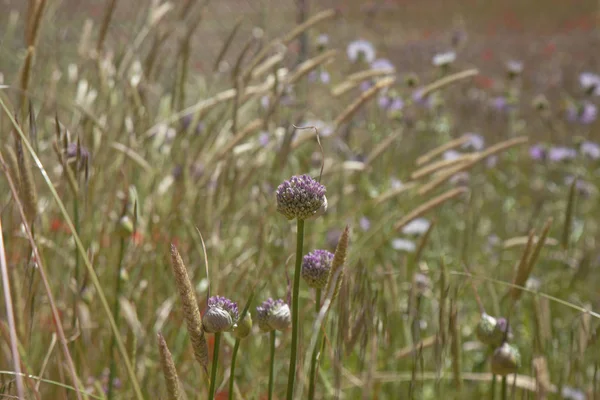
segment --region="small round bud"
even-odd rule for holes
[[[334,256],[331,252],[324,250],[314,250],[303,257],[301,275],[308,285],[310,287],[318,289],[324,289],[329,278],[332,260]]]
[[[132,235],[134,230],[133,222],[132,221],[130,217],[126,215],[124,215],[119,219],[115,232],[121,237],[126,238]]]
[[[289,307],[287,303],[280,299],[276,300],[270,298],[262,303],[262,305],[257,307],[257,319],[259,327],[262,331],[267,332],[275,330],[283,331],[288,328],[291,323],[291,315]]]
[[[241,339],[245,338],[246,337],[250,334],[252,327],[252,320],[251,316],[249,312],[247,312],[244,317],[244,318],[239,321],[238,322],[236,328],[234,329],[233,334],[236,338]]]
[[[408,88],[415,88],[418,84],[419,83],[419,79],[417,75],[413,73],[410,73],[405,76],[404,81]]]
[[[491,360],[491,370],[492,374],[503,376],[516,373],[521,364],[521,358],[519,350],[514,346],[504,342],[501,346],[496,349],[493,354]]]
[[[208,308],[203,318],[203,325],[205,332],[212,333],[228,331],[234,329],[238,321],[238,308],[236,303],[222,296],[214,296],[208,299]]]
[[[550,105],[547,99],[544,95],[538,95],[533,99],[532,103],[533,107],[538,111],[542,112],[548,110]]]
[[[476,335],[481,342],[489,346],[494,347],[500,346],[504,340],[510,336],[506,331],[508,328],[508,324],[505,318],[499,318],[497,319],[484,313],[483,313],[476,329]]]
[[[281,213],[288,219],[306,219],[315,215],[324,207],[326,208],[325,186],[315,180],[306,174],[301,176],[295,176],[279,185],[276,192],[277,206],[277,211]]]

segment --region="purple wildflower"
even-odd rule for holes
[[[269,134],[268,132],[262,131],[259,135],[258,140],[260,144],[262,147],[266,147],[269,143],[270,139]]]
[[[293,176],[288,180],[279,185],[276,192],[277,204],[277,210],[289,219],[306,219],[316,215],[319,210],[325,211],[327,207],[327,201],[325,196],[326,190],[325,186],[321,184],[308,175],[302,175],[300,176]]]
[[[213,296],[208,299],[208,308],[202,320],[205,331],[211,333],[228,331],[234,328],[238,321],[239,315],[237,303],[232,301],[225,297],[219,296]]]
[[[371,222],[368,218],[363,216],[363,217],[360,218],[359,223],[360,228],[364,231],[365,231],[369,230],[371,226]]]
[[[577,151],[572,148],[557,146],[558,147],[553,147],[549,149],[548,154],[548,159],[553,162],[559,162],[564,161],[571,160],[577,157]]]
[[[597,95],[600,94],[600,76],[596,74],[588,72],[584,72],[579,75],[579,80],[580,84],[584,90],[588,94],[593,94]]]
[[[600,145],[596,143],[589,141],[584,141],[581,145],[580,147],[580,151],[583,155],[588,157],[594,160],[600,159]]]
[[[383,59],[378,59],[372,62],[371,65],[371,69],[375,70],[379,70],[387,72],[394,72],[395,70],[395,66],[387,59],[385,59],[381,58]]]
[[[288,304],[281,299],[274,300],[269,298],[256,308],[258,325],[261,330],[265,332],[270,332],[274,330],[278,330],[283,331],[291,324],[291,313]]]
[[[359,39],[350,43],[347,48],[347,55],[351,62],[356,62],[362,59],[369,64],[374,61],[375,57],[375,49],[373,45],[368,41],[363,39]]]
[[[583,102],[579,105],[572,103],[568,106],[566,111],[567,115],[567,120],[574,123],[584,124],[585,125],[590,124],[596,120],[597,116],[597,108],[595,104],[588,102]]]
[[[539,144],[530,147],[529,152],[530,157],[534,160],[536,161],[540,161],[545,159],[547,155],[547,153],[546,149],[543,145]]]
[[[326,250],[314,250],[303,257],[301,273],[302,277],[307,283],[310,288],[323,289],[326,285],[329,278],[329,275],[334,254]]]

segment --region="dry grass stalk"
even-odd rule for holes
[[[349,227],[346,226],[338,242],[332,262],[330,276],[325,289],[325,293],[328,293],[332,284],[336,284],[331,299],[332,303],[338,295],[340,286],[343,279],[344,271],[344,266],[346,261],[349,238]],[[332,282],[333,276],[337,276],[336,282]]]
[[[17,153],[17,161],[19,173],[19,195],[24,207],[26,217],[29,224],[32,224],[37,214],[37,203],[38,201],[31,163],[28,155],[23,150],[22,143],[19,137],[16,143]]]
[[[437,339],[437,335],[432,335],[422,340],[414,345],[410,345],[403,348],[395,352],[394,357],[399,360],[413,355],[416,348],[421,349],[426,349],[432,347],[436,343]]]
[[[526,281],[528,277],[528,263],[531,252],[533,247],[535,235],[533,229],[529,232],[527,243],[519,262],[515,271],[515,275],[513,279],[513,284],[523,285]],[[512,294],[512,288],[511,291]]]
[[[527,246],[520,264],[512,284],[524,287],[532,271],[544,245],[552,223],[552,219],[549,218],[543,228],[539,239],[530,256],[525,260],[526,253],[529,252],[533,243],[533,232],[530,233],[531,241],[532,243]],[[522,293],[521,289],[513,286],[510,290],[510,294],[513,304],[519,299]]]
[[[338,97],[353,89],[354,88],[359,86],[364,80],[369,79],[391,75],[394,73],[386,70],[371,70],[361,71],[348,76],[345,81],[332,88],[331,91],[332,96]]]
[[[414,209],[403,217],[403,218],[394,225],[394,230],[398,231],[401,229],[413,220],[421,216],[440,205],[447,201],[464,193],[468,192],[468,189],[462,187],[460,188],[456,188],[446,192],[430,200],[418,207]]]
[[[36,260],[37,268],[45,289],[52,314],[55,329],[61,344],[61,346],[74,387],[79,388],[79,381],[73,361],[69,350],[67,341],[61,321],[57,306],[52,293],[49,281],[46,274],[46,270],[33,235],[23,204],[19,196],[18,191],[8,172],[8,167],[0,153],[0,163],[2,168],[5,173],[14,200],[22,220],[24,229],[30,244],[34,259]],[[78,400],[81,400],[81,394],[79,390],[76,391]]]
[[[338,51],[333,49],[318,55],[311,59],[305,61],[301,64],[298,67],[293,73],[288,76],[287,83],[292,85],[303,77],[307,75],[313,70],[323,64],[331,61],[337,55]]]
[[[576,193],[577,177],[572,182],[569,189],[569,193],[568,200],[566,208],[565,215],[564,225],[562,237],[562,246],[565,250],[568,248],[572,222],[575,203]]]
[[[8,169],[7,173],[10,174],[11,178],[15,184],[16,187],[20,187],[20,183],[19,170],[17,157],[15,152],[10,145],[5,145],[3,153],[4,158],[7,164],[7,169]]]
[[[533,358],[532,363],[534,371],[536,388],[536,400],[546,400],[548,395],[551,391],[552,384],[551,384],[549,376],[549,372],[546,358],[543,356],[537,356]]]
[[[258,79],[271,72],[275,69],[277,65],[283,61],[285,53],[279,52],[268,58],[261,64],[254,69],[251,76],[252,79]]]
[[[439,186],[454,175],[465,170],[469,169],[479,162],[486,159],[488,157],[512,147],[528,142],[528,137],[519,137],[512,139],[497,144],[480,153],[473,153],[477,156],[470,161],[445,171],[428,183],[422,186],[419,190],[419,194],[422,195],[426,194]]]
[[[526,246],[528,242],[528,236],[518,236],[520,237],[515,237],[508,239],[503,242],[502,247],[505,250],[507,250],[515,247]],[[545,244],[547,246],[557,246],[560,242],[556,239],[551,237],[547,237]],[[539,236],[534,236],[533,240],[537,243],[539,240]]]
[[[378,205],[384,202],[412,189],[418,185],[414,182],[410,182],[405,184],[398,188],[394,188],[387,191],[383,193],[374,199],[374,205]]]
[[[213,66],[213,73],[219,70],[219,66],[225,55],[229,49],[242,23],[242,19],[238,18],[233,27],[231,31],[227,37],[217,57]]]
[[[400,132],[396,131],[389,135],[375,147],[367,157],[364,163],[365,165],[369,165],[377,159],[385,150],[389,148],[392,143],[400,136]]]
[[[96,51],[99,53],[102,51],[105,38],[108,31],[108,28],[116,7],[117,0],[110,0],[105,10],[105,11],[101,26],[96,47]]]
[[[453,299],[450,306],[449,325],[449,333],[451,337],[451,349],[452,367],[454,383],[457,390],[460,391],[462,386],[461,367],[461,354],[460,331],[458,321],[458,314],[457,305]]]
[[[334,122],[334,132],[338,130],[341,125],[346,122],[359,110],[361,106],[374,97],[378,92],[384,88],[391,86],[395,82],[395,78],[391,77],[387,77],[380,80],[373,86],[364,92],[337,117]]]
[[[167,344],[162,334],[157,333],[160,358],[160,362],[165,379],[167,388],[168,400],[180,400],[182,399],[177,371],[173,361],[171,353],[168,348]]]
[[[187,329],[191,340],[195,358],[205,370],[208,364],[208,348],[202,324],[202,320],[194,290],[183,261],[176,247],[171,244],[171,252],[172,266],[176,281],[176,285],[178,289],[181,301],[183,305],[183,311],[186,322]]]
[[[416,165],[419,166],[429,162],[434,158],[440,155],[449,150],[454,149],[461,146],[469,141],[469,136],[461,136],[433,149],[417,158]]]
[[[444,87],[464,79],[472,77],[479,74],[479,71],[476,69],[470,69],[450,75],[449,75],[434,82],[423,88],[421,95],[424,98],[430,94]]]
[[[431,174],[444,169],[451,167],[459,166],[470,161],[474,160],[477,156],[476,154],[465,154],[455,159],[441,160],[425,166],[419,169],[411,174],[411,179],[415,180]]]

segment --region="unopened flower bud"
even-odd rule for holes
[[[326,286],[329,276],[334,253],[324,250],[315,250],[303,257],[301,273],[302,277],[311,288],[322,289]]]
[[[493,354],[491,360],[491,370],[492,374],[503,376],[516,373],[521,364],[521,358],[519,350],[514,346],[504,342],[501,346],[496,349]]]
[[[236,327],[233,332],[234,336],[239,339],[243,339],[249,335],[251,331],[253,322],[251,317],[250,312],[247,312],[243,319],[239,320]]]
[[[276,300],[270,298],[262,303],[262,305],[257,307],[257,319],[259,327],[262,331],[267,332],[275,330],[283,331],[288,328],[291,323],[291,315],[289,307],[287,303],[280,299]]]
[[[130,217],[126,215],[124,215],[119,219],[115,232],[121,237],[126,238],[130,236],[134,232],[134,228],[133,223]]]
[[[214,333],[228,331],[234,329],[238,321],[238,308],[236,303],[222,296],[214,296],[208,299],[208,308],[202,320],[203,325],[205,332]]]

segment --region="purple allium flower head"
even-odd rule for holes
[[[468,141],[463,144],[461,148],[468,148],[472,149],[476,151],[482,151],[485,145],[485,141],[484,138],[480,135],[476,133],[468,133],[464,135],[468,137]]]
[[[365,231],[369,230],[371,226],[371,222],[368,218],[363,216],[363,217],[360,218],[359,223],[360,228],[364,231]]]
[[[208,308],[202,320],[204,330],[209,333],[222,332],[232,330],[236,325],[238,321],[239,315],[237,303],[230,300],[225,297],[219,296],[213,296],[208,299]]]
[[[591,94],[596,94],[596,95],[600,94],[600,76],[596,74],[588,72],[584,72],[579,75],[579,80],[580,84],[586,93]]]
[[[371,63],[371,69],[375,70],[379,70],[389,72],[393,72],[395,71],[395,67],[390,60],[382,58],[376,60]]]
[[[529,154],[532,159],[536,161],[541,161],[545,159],[547,155],[547,153],[546,149],[543,145],[539,144],[538,144],[531,146],[529,150]]]
[[[318,212],[322,212],[326,211],[327,205],[326,194],[326,187],[307,175],[294,176],[280,184],[276,191],[277,207],[277,211],[281,213],[290,220],[295,218],[303,220],[315,216]]]
[[[583,102],[578,105],[573,103],[569,104],[566,111],[567,120],[571,122],[585,125],[590,124],[596,120],[597,116],[597,107],[595,104],[588,102]]]
[[[301,273],[302,277],[307,283],[310,288],[323,289],[326,285],[329,278],[329,275],[334,254],[326,250],[314,250],[303,257]]]
[[[584,155],[594,160],[600,159],[600,145],[596,143],[589,141],[585,141],[581,144],[580,148],[580,152]]]
[[[516,373],[521,365],[521,358],[519,350],[514,346],[504,341],[494,352],[491,359],[491,370],[493,374],[503,376]]]
[[[553,162],[559,162],[564,161],[571,160],[577,157],[577,152],[575,149],[566,147],[559,146],[557,147],[551,147],[548,151],[548,159]]]
[[[432,59],[432,62],[434,66],[439,67],[444,67],[449,65],[452,63],[456,60],[456,53],[453,51],[447,51],[449,52],[440,53],[436,54]]]
[[[258,325],[261,330],[265,332],[270,332],[274,330],[284,331],[291,324],[291,313],[288,304],[281,299],[274,300],[269,298],[256,308]]]
[[[373,45],[368,41],[363,39],[359,39],[350,43],[347,48],[347,55],[351,62],[355,62],[359,60],[363,60],[370,64],[374,61],[375,57],[375,49]]]
[[[427,219],[423,218],[416,218],[410,222],[402,229],[402,233],[408,235],[419,235],[425,233],[429,229],[430,223]]]

